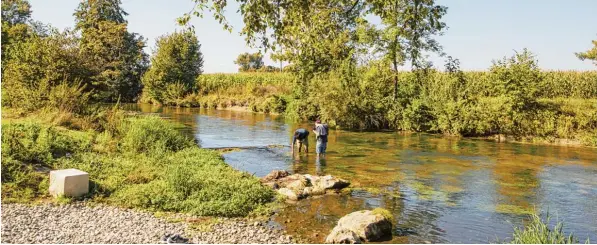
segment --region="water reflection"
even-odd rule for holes
[[[572,231],[583,240],[589,236],[593,242],[597,240],[597,154],[595,149],[498,143],[487,141],[439,137],[423,134],[403,134],[388,132],[351,132],[330,130],[328,152],[325,158],[318,159],[314,153],[291,156],[288,146],[294,130],[299,127],[312,128],[311,123],[289,124],[280,117],[246,112],[172,108],[161,108],[133,105],[130,109],[151,113],[157,113],[188,126],[186,133],[196,138],[203,147],[236,147],[257,146],[261,148],[224,153],[225,160],[235,168],[263,177],[273,169],[286,169],[294,173],[330,174],[350,180],[351,186],[359,188],[350,195],[332,195],[303,201],[285,208],[275,220],[290,231],[304,236],[315,242],[321,242],[340,217],[355,210],[383,207],[392,211],[396,219],[393,243],[449,242],[454,243],[485,243],[508,238],[514,226],[520,226],[526,214],[536,209],[549,211],[566,222],[565,231]],[[281,145],[268,149],[267,145]],[[308,145],[316,146],[313,141]]]

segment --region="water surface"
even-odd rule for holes
[[[502,143],[480,140],[449,138],[423,134],[402,134],[394,132],[354,132],[330,130],[327,157],[318,160],[314,153],[291,157],[288,146],[295,128],[313,128],[309,123],[296,124],[288,123],[278,116],[236,111],[159,107],[147,105],[129,105],[128,109],[151,113],[157,113],[188,126],[184,131],[198,140],[201,147],[211,148],[230,147],[252,147],[256,148],[225,153],[224,157],[227,163],[240,170],[262,177],[274,169],[285,169],[294,173],[331,174],[351,181],[351,186],[360,188],[347,195],[332,195],[304,200],[283,209],[274,219],[290,233],[300,234],[314,242],[322,242],[339,218],[353,211],[383,207],[394,213],[396,225],[391,243],[486,243],[510,239],[514,227],[521,226],[527,214],[534,210],[549,211],[556,219],[565,222],[565,231],[572,232],[583,241],[588,238],[593,242],[597,241],[597,149],[591,148]],[[312,135],[309,139],[312,152],[315,145]],[[268,148],[268,144],[281,147]]]

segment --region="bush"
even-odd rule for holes
[[[165,153],[178,151],[193,145],[193,142],[189,138],[182,134],[177,130],[177,126],[173,123],[154,116],[143,117],[135,117],[127,119],[120,129],[120,133],[122,136],[121,151],[123,152],[153,154],[159,155]]]

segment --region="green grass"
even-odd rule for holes
[[[551,216],[547,213],[545,223],[538,214],[530,214],[530,219],[523,229],[515,228],[512,241],[510,242],[513,244],[577,244],[579,243],[578,239],[571,234],[565,234],[563,230],[564,225],[562,222],[558,222],[554,227],[549,227],[550,220]],[[588,239],[586,243],[590,243]]]
[[[53,169],[76,168],[89,173],[91,182],[90,192],[86,198],[91,198],[92,202],[101,202],[124,207],[166,212],[180,212],[204,216],[246,216],[254,211],[261,212],[267,204],[273,200],[275,193],[267,187],[262,186],[256,177],[234,170],[225,163],[218,152],[198,148],[193,141],[177,131],[178,125],[154,116],[138,116],[124,119],[116,123],[116,133],[89,131],[80,131],[49,125],[32,117],[26,120],[13,120],[2,124],[2,202],[30,202],[47,198],[48,174],[39,171]],[[67,201],[60,197],[59,203]]]

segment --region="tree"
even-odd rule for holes
[[[434,0],[369,0],[368,13],[373,14],[381,18],[382,22],[382,28],[377,32],[378,38],[377,50],[383,53],[385,58],[390,61],[394,72],[394,98],[396,99],[398,95],[398,67],[403,65],[407,59],[410,63],[413,69],[418,69],[424,67],[424,52],[428,51],[437,52],[441,51],[441,47],[438,42],[432,38],[446,28],[446,24],[440,20],[447,11],[446,7],[435,4]]]
[[[592,42],[593,44],[593,48],[585,52],[577,53],[576,54],[576,55],[579,59],[584,60],[589,59],[587,60],[592,60],[595,65],[597,65],[597,40],[593,40]]]
[[[153,102],[169,104],[191,92],[196,91],[196,80],[203,70],[203,57],[200,50],[201,46],[194,32],[190,30],[188,30],[162,36],[157,39],[156,48],[151,58],[151,66],[143,78],[143,92],[146,97]]]
[[[135,33],[129,33],[127,29],[127,23],[124,17],[128,14],[120,8],[120,0],[90,0],[82,1],[74,14],[76,21],[75,30],[81,31],[81,39],[80,43],[81,51],[86,58],[86,64],[93,73],[91,77],[92,87],[95,91],[94,99],[104,101],[115,101],[119,99],[126,101],[134,101],[141,90],[141,78],[148,66],[148,57],[143,51],[145,44],[143,37]]]
[[[72,88],[77,91],[80,86],[85,86],[84,82],[89,75],[79,51],[76,38],[69,32],[59,32],[53,28],[45,37],[34,33],[28,39],[11,44],[11,52],[7,54],[7,60],[3,62],[2,97],[2,104],[27,110],[36,110],[51,102],[52,92],[60,85],[67,89]],[[64,94],[64,98],[71,98],[75,94]],[[85,102],[79,101],[80,107]]]
[[[26,0],[7,0],[1,2],[1,10],[2,24],[1,39],[2,60],[5,64],[9,47],[13,43],[23,41],[30,36],[31,29],[28,24],[31,20],[31,4]]]
[[[250,53],[245,52],[245,53],[240,54],[234,62],[235,64],[239,65],[239,72],[257,71],[257,70],[261,69],[264,65],[263,59],[263,55],[261,53],[257,52],[252,54]]]

